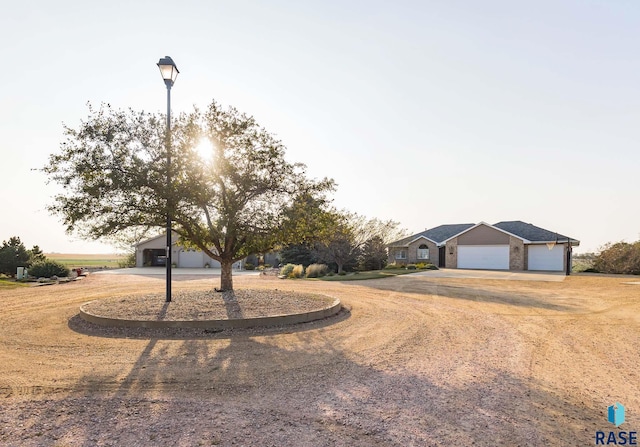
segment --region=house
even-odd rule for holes
[[[195,248],[187,248],[180,245],[178,233],[172,233],[172,263],[179,268],[202,268],[207,267],[216,268],[220,268],[220,263],[206,255],[202,250]],[[135,245],[136,253],[136,267],[159,266],[166,266],[166,234],[162,234],[143,241]],[[256,267],[261,260],[264,264],[279,265],[278,253],[270,252],[259,257],[255,255],[251,255],[244,260],[234,263],[233,268],[238,269],[243,268],[245,262],[253,262]]]
[[[580,245],[578,240],[520,221],[504,221],[491,225],[486,223],[442,225],[388,244],[389,262],[406,264],[424,262],[429,262],[440,267],[451,268],[499,270],[562,271],[570,274],[572,247]]]

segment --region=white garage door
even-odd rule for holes
[[[458,268],[477,269],[500,270],[509,270],[509,245],[488,245],[466,246],[458,246]]]
[[[560,245],[555,245],[551,251],[546,245],[528,245],[528,270],[549,271],[564,271],[564,246]]]
[[[203,256],[203,252],[199,251],[182,251],[179,255],[179,261],[178,266],[182,268],[200,268],[204,267]]]

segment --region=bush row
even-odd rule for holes
[[[433,264],[429,263],[425,263],[409,264],[406,265],[402,264],[397,264],[389,264],[384,268],[390,270],[394,269],[421,270],[438,270],[438,267]]]
[[[289,278],[300,278],[304,277],[311,278],[315,278],[322,277],[329,274],[329,267],[325,264],[313,264],[309,265],[306,269],[302,264],[294,265],[296,264],[287,264],[280,269],[280,275]]]
[[[50,278],[54,276],[61,277],[66,277],[70,275],[70,271],[67,267],[60,263],[56,261],[52,260],[45,260],[34,263],[29,269],[28,272],[30,276],[37,277],[41,277]]]
[[[256,268],[256,267],[253,263],[247,262],[244,265],[244,269],[247,270],[255,270]],[[257,268],[257,269],[261,271],[273,267],[269,264],[265,264],[263,265],[259,265]]]

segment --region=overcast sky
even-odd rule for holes
[[[86,253],[111,252],[113,248],[67,236],[57,218],[48,215],[45,206],[56,190],[37,169],[62,142],[62,122],[73,127],[88,115],[87,102],[158,112],[166,111],[166,91],[156,64],[161,56],[171,55],[181,72],[171,93],[174,114],[217,100],[252,115],[288,147],[287,159],[306,163],[313,177],[333,177],[338,184],[334,205],[372,217],[397,220],[412,233],[445,223],[468,223],[522,220],[581,240],[580,252],[595,250],[607,241],[637,241],[640,237],[640,3],[634,0],[596,1],[348,1],[105,1],[39,1],[4,4],[0,24],[3,66],[0,70],[0,189],[1,205],[0,240],[18,235],[28,247],[37,244],[46,252]]]

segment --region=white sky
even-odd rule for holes
[[[40,0],[5,4],[0,19],[3,67],[0,71],[0,241],[18,235],[29,248],[36,243],[46,252],[112,252],[113,248],[67,236],[57,218],[49,216],[44,207],[55,191],[35,169],[43,165],[62,140],[62,122],[75,127],[87,114],[86,102],[107,102],[118,108],[165,112],[166,91],[156,64],[161,56],[171,55],[181,72],[172,91],[173,113],[209,104],[213,98],[250,114],[288,146],[288,159],[306,163],[312,177],[332,176],[339,185],[334,204],[371,217],[396,220],[413,233],[444,223],[520,220],[582,240],[578,252],[591,251],[609,241],[640,239],[640,81],[640,3],[634,0],[598,1],[391,1],[119,1],[101,2]]]

